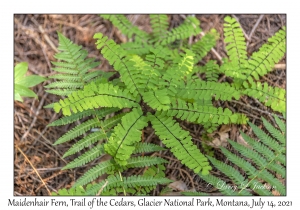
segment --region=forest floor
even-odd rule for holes
[[[44,109],[43,106],[60,100],[57,96],[46,93],[44,87],[49,81],[32,88],[38,94],[38,99],[25,98],[23,103],[14,101],[14,195],[29,195],[34,196],[49,195],[49,191],[54,192],[61,188],[69,188],[89,167],[83,167],[72,170],[61,170],[70,160],[61,158],[69,147],[67,144],[52,146],[55,141],[73,127],[68,126],[54,127],[45,127],[50,123],[59,118],[61,114],[57,114],[51,109]],[[87,14],[89,15],[53,14],[44,15],[40,14],[28,15],[16,14],[14,18],[14,64],[22,62],[28,62],[29,68],[29,73],[47,77],[53,74],[51,61],[55,61],[54,55],[57,51],[58,42],[57,31],[61,32],[75,43],[88,50],[90,57],[94,57],[101,61],[101,65],[97,68],[106,70],[110,69],[108,62],[104,60],[95,46],[94,33],[100,32],[120,43],[126,41],[120,32],[107,21],[103,20],[99,15]],[[278,15],[269,14],[263,15],[256,14],[246,15],[239,14],[235,15],[238,19],[246,36],[248,56],[256,51],[271,36],[286,24],[286,15],[282,14]],[[177,195],[181,188],[194,189],[202,192],[213,193],[198,176],[182,165],[169,151],[161,153],[170,162],[166,166],[166,174],[168,178],[181,182],[181,186],[175,186],[169,195]],[[269,122],[274,123],[269,115],[275,113],[270,109],[265,107],[256,100],[245,97],[236,102],[229,102],[225,104],[228,108],[233,108],[239,112],[246,114],[250,121],[258,126],[262,125],[261,116],[265,117]],[[195,15],[200,21],[204,33],[214,28],[222,35],[214,49],[216,53],[210,52],[202,61],[204,65],[211,58],[217,60],[217,56],[226,57],[223,40],[223,22],[225,15],[206,15]],[[284,57],[275,70],[264,77],[260,80],[274,86],[286,88],[286,58]],[[232,125],[221,128],[213,137],[217,139],[224,135],[235,141],[240,141],[240,130],[253,137],[251,129],[248,125]],[[148,15],[126,15],[131,22],[147,32],[151,31]],[[182,122],[182,126],[191,133],[196,145],[199,146],[202,132],[201,126]],[[170,27],[176,27],[183,21],[186,15],[169,15]],[[149,142],[158,139],[152,129],[144,129],[144,135]],[[220,154],[218,147],[222,140],[216,142],[214,153],[217,158]],[[130,171],[131,174],[138,174],[142,171],[136,170]],[[152,195],[159,195],[158,189]]]

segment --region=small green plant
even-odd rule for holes
[[[249,122],[249,124],[258,138],[258,141],[241,132],[242,136],[249,146],[247,147],[231,140],[228,141],[231,145],[240,155],[231,152],[225,148],[221,148],[221,150],[226,157],[232,164],[226,163],[222,160],[218,160],[213,157],[208,157],[210,161],[217,169],[229,178],[218,178],[217,176],[210,174],[206,176],[199,174],[200,177],[208,183],[207,186],[211,185],[224,195],[272,195],[272,191],[280,194],[281,195],[286,195],[286,189],[281,180],[285,180],[286,174],[286,125],[276,116],[274,116],[279,129],[277,129],[263,118],[262,117],[263,124],[269,133],[266,133],[253,124]],[[197,195],[196,192],[187,192],[186,195]],[[198,195],[209,195],[201,192]]]
[[[261,46],[259,50],[255,52],[248,59],[247,55],[245,38],[239,24],[234,18],[228,16],[225,18],[224,29],[224,33],[227,53],[229,57],[224,59],[224,63],[220,66],[219,70],[227,76],[233,78],[233,86],[242,92],[241,93],[257,99],[274,110],[284,114],[286,111],[286,99],[285,101],[286,94],[285,89],[269,86],[266,82],[262,84],[262,83],[258,81],[260,77],[265,75],[273,70],[275,64],[279,62],[285,54],[286,48],[286,34],[285,27],[277,32],[276,34],[269,38],[267,43]]]
[[[31,87],[32,87],[46,80],[46,79],[40,76],[35,75],[25,76],[27,71],[28,71],[28,63],[24,62],[20,62],[22,63],[17,64],[14,69],[14,100],[20,101],[23,102],[22,96],[23,97],[33,97],[37,98],[37,96],[33,91],[28,88]]]
[[[168,21],[166,15],[150,15],[152,29],[152,33],[148,34],[134,26],[123,15],[102,15],[102,17],[111,21],[125,35],[132,41],[122,44],[117,43],[100,33],[95,33],[96,45],[103,56],[116,72],[106,72],[92,69],[100,64],[87,57],[88,53],[58,32],[60,52],[55,57],[61,62],[53,62],[54,70],[60,73],[50,77],[58,80],[47,86],[48,92],[68,97],[46,107],[53,108],[57,113],[62,110],[64,116],[48,126],[59,126],[72,123],[78,120],[85,120],[57,140],[54,145],[65,143],[83,135],[63,156],[66,157],[82,151],[87,151],[64,167],[66,169],[82,166],[104,155],[109,155],[111,159],[103,161],[89,170],[77,180],[73,187],[83,186],[93,181],[103,174],[110,174],[109,178],[97,184],[93,184],[85,193],[91,195],[120,192],[111,192],[110,188],[120,188],[124,195],[129,192],[146,194],[158,184],[165,184],[171,181],[163,176],[149,178],[145,174],[137,176],[123,177],[122,173],[130,168],[143,167],[154,167],[163,164],[167,161],[159,157],[151,157],[143,154],[166,149],[150,143],[144,143],[142,137],[143,129],[151,125],[157,135],[165,146],[185,165],[196,173],[207,175],[212,168],[208,159],[193,142],[189,132],[181,128],[179,121],[185,120],[189,122],[201,125],[209,131],[213,131],[219,125],[232,123],[245,124],[248,119],[245,115],[233,112],[226,108],[213,106],[213,100],[229,101],[233,98],[238,99],[244,94],[252,95],[251,90],[267,94],[258,98],[276,110],[283,111],[282,96],[281,90],[280,100],[273,100],[274,90],[270,91],[269,87],[259,88],[259,83],[247,78],[252,75],[256,80],[256,74],[263,75],[266,70],[260,65],[268,65],[268,72],[274,63],[274,52],[276,59],[280,57],[284,43],[278,41],[278,34],[271,39],[279,43],[269,52],[269,47],[263,47],[259,54],[251,60],[237,57],[231,50],[234,49],[244,55],[239,43],[230,43],[237,38],[235,21],[230,22],[228,27],[234,27],[233,34],[229,33],[224,34],[228,37],[228,50],[230,59],[225,59],[221,67],[211,60],[205,67],[199,67],[198,62],[206,55],[216,42],[218,35],[213,29],[198,41],[192,44],[188,42],[188,38],[201,32],[199,20],[194,17],[189,17],[178,27],[168,30]],[[232,76],[235,80],[232,84],[225,82],[221,83],[216,80],[223,73],[228,76]],[[200,79],[196,74],[203,70],[206,74],[206,80]],[[263,59],[262,63],[254,63],[254,70],[251,64],[258,59]],[[284,36],[284,32],[279,32],[280,38]],[[245,73],[250,74],[246,78]]]

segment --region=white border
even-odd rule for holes
[[[1,118],[0,122],[2,134],[1,136],[0,159],[1,163],[0,196],[0,205],[1,209],[13,208],[8,206],[8,199],[19,198],[21,197],[13,197],[13,181],[14,183],[13,167],[13,80],[13,14],[20,13],[125,13],[129,14],[134,13],[142,14],[157,13],[166,13],[170,14],[185,13],[211,13],[215,14],[224,13],[228,14],[237,13],[287,13],[287,66],[288,70],[287,75],[287,99],[288,103],[287,110],[287,178],[287,197],[262,197],[262,199],[276,202],[279,200],[293,201],[293,205],[292,209],[299,209],[300,205],[298,193],[299,189],[299,180],[296,178],[300,172],[297,166],[298,160],[299,141],[297,129],[298,128],[299,108],[299,82],[300,77],[299,73],[299,48],[299,26],[298,5],[292,1],[270,1],[272,0],[232,1],[217,0],[211,1],[190,1],[186,0],[182,1],[132,1],[126,0],[102,1],[59,1],[55,0],[49,1],[37,1],[28,0],[24,1],[5,1],[1,2],[1,14],[0,25],[1,29],[0,36],[1,75],[1,107]],[[228,200],[251,200],[253,197],[222,197]],[[53,197],[36,197],[40,200],[44,199],[49,200]],[[126,199],[137,201],[140,197],[131,197]],[[61,197],[60,200],[68,200],[72,197]],[[191,197],[180,197],[181,200],[189,200]],[[154,200],[163,199],[165,197],[153,197]],[[34,200],[35,197],[25,197],[29,200]],[[65,209],[65,207],[56,207],[59,209]],[[81,207],[81,209],[90,209],[87,207]],[[114,197],[114,199],[120,199],[120,197]],[[125,209],[129,209],[129,207],[121,207]],[[178,209],[183,207],[171,207]],[[228,209],[233,207],[226,207],[223,209]],[[108,209],[114,209],[113,206]],[[204,200],[209,198],[203,197]],[[53,207],[47,206],[48,209]],[[107,197],[103,199],[111,199]]]

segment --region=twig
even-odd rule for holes
[[[217,57],[218,61],[222,64],[223,63],[222,58],[218,52],[213,48],[211,50],[216,57]],[[200,34],[202,37],[206,35],[205,34],[204,32],[200,32]]]
[[[258,111],[262,113],[264,113],[268,115],[272,115],[270,116],[275,115],[278,117],[282,119],[284,119],[283,117],[276,114],[273,114],[267,111],[262,110],[258,108],[252,106],[248,104],[245,104],[241,102],[234,100],[231,101],[238,104],[239,104],[243,106],[248,107],[251,109]]]
[[[285,70],[286,68],[286,64],[275,64],[274,69]]]
[[[57,193],[57,190],[52,187],[51,185],[47,185],[48,187],[48,188]],[[37,181],[40,182],[42,181],[38,179],[32,175],[29,175],[32,179]],[[37,189],[34,190],[37,191]],[[39,186],[39,188],[40,188],[40,187]]]
[[[252,37],[252,36],[259,24],[262,19],[263,19],[264,15],[260,15],[259,19],[257,21],[251,31],[249,37],[247,44],[247,47],[250,42]]]
[[[49,37],[45,32],[41,25],[39,25],[39,23],[32,17],[31,19],[37,27],[38,27],[40,31],[43,35],[46,41],[55,52],[59,52],[58,50],[50,39]]]
[[[213,53],[217,58],[220,63],[223,63],[222,58],[214,48],[211,49],[211,50]],[[202,37],[206,34],[204,32],[200,32],[200,34]],[[186,16],[182,14],[180,14],[181,17],[185,19],[186,19]],[[189,39],[189,43],[190,45],[190,41]]]
[[[195,189],[195,185],[193,179],[187,171],[183,169],[175,167],[169,167],[167,168],[172,169],[179,170],[181,172],[181,171],[185,173],[188,177],[192,186],[193,189]],[[181,176],[184,177],[182,173],[181,174]]]
[[[35,114],[35,116],[30,126],[26,132],[24,134],[21,139],[22,142],[26,137],[34,125],[37,119],[37,117],[42,106],[46,97],[47,97],[48,93],[46,93],[42,98]]]
[[[46,184],[41,177],[38,172],[35,168],[31,162],[28,158],[18,146],[16,144],[16,147],[24,157],[31,166],[39,178],[42,182],[48,192],[48,193],[50,197],[51,193]]]
[[[106,180],[106,181],[99,191],[96,195],[97,196],[99,196],[108,183],[108,180]]]
[[[39,135],[37,139],[36,140],[37,142],[40,138],[46,131],[49,127],[45,127],[41,133],[39,133]],[[49,122],[49,124],[53,122],[57,115],[57,113],[55,113],[52,117]]]
[[[248,38],[248,36],[242,27],[241,23],[240,23],[238,18],[234,15],[232,15],[237,21],[239,23],[245,37],[249,42],[250,38],[249,36]]]
[[[146,142],[150,142],[151,139],[155,132],[153,130],[152,132],[147,138],[145,141]]]
[[[45,142],[38,140],[39,142],[43,144],[48,148],[53,151],[57,156],[58,154],[58,156],[61,160],[67,164],[67,163],[63,158],[57,151],[58,150],[56,150],[52,147],[46,144]],[[52,143],[47,139],[47,138],[42,135],[44,134],[41,134],[38,130],[34,129],[35,132],[39,134],[40,134],[40,136],[50,144]]]
[[[37,171],[43,171],[47,172],[50,171],[54,171],[62,169],[64,167],[56,167],[54,168],[36,168]],[[26,169],[26,171],[31,171],[34,169]],[[17,170],[17,172],[22,170],[19,170],[15,169],[16,172]]]
[[[23,195],[15,191],[14,190],[14,194],[19,196],[23,196]]]

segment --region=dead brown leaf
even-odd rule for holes
[[[241,134],[237,137],[237,143],[238,143],[246,147],[250,148],[250,147],[246,141],[244,139]]]
[[[227,133],[231,130],[231,126],[229,125],[222,125],[219,131],[217,132],[215,132],[209,135],[209,136],[214,139],[212,141],[207,143],[209,145],[215,148],[218,148],[222,146],[222,147],[226,147],[228,142],[227,140],[229,137],[229,133]]]
[[[186,185],[183,181],[179,180],[180,181],[176,181],[169,184],[168,187],[176,191],[182,192],[183,191],[187,191],[188,189]]]

